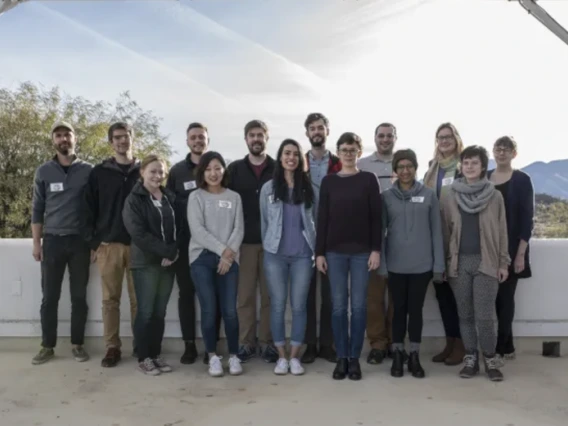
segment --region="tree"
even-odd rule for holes
[[[74,97],[62,94],[58,87],[46,90],[31,83],[23,83],[16,90],[0,89],[0,238],[30,238],[31,206],[33,179],[36,168],[55,155],[49,130],[52,124],[59,119],[67,120],[75,127],[77,142],[77,153],[80,158],[94,164],[112,155],[112,149],[108,141],[107,130],[114,121],[125,121],[134,127],[134,146],[135,156],[141,158],[150,153],[158,154],[168,159],[172,152],[166,137],[160,133],[159,126],[161,120],[150,111],[144,111],[130,96],[129,92],[121,93],[115,104],[99,101],[93,102],[80,97]]]
[[[568,202],[545,194],[536,194],[535,199],[536,203],[534,236],[537,238],[568,238]]]

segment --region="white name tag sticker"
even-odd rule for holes
[[[184,189],[187,190],[195,189],[196,187],[196,181],[187,181],[189,182],[184,182]]]
[[[411,200],[412,203],[423,203],[424,201],[424,197],[422,196],[414,196],[416,197],[412,197]]]
[[[64,188],[63,183],[51,183],[50,186],[50,191],[53,192],[60,192],[64,190]]]
[[[454,177],[447,177],[449,178],[444,178],[442,181],[442,186],[447,186],[452,184],[454,180]]]
[[[162,207],[162,205],[161,201],[157,200],[152,200],[153,203],[155,207]]]
[[[219,206],[220,208],[224,208],[231,209],[232,207],[232,203],[231,201],[223,200],[219,200]]]

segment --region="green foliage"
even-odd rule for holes
[[[50,132],[51,125],[56,121],[62,119],[71,123],[75,128],[77,140],[77,153],[80,158],[93,164],[111,156],[113,152],[108,140],[107,132],[110,125],[117,121],[125,121],[134,127],[134,156],[142,158],[151,152],[169,158],[172,152],[167,142],[167,137],[161,134],[159,129],[160,121],[151,111],[143,111],[130,96],[129,92],[121,93],[115,104],[99,101],[93,102],[80,97],[73,97],[62,94],[58,87],[46,90],[31,83],[25,83],[15,90],[0,89],[0,238],[23,238],[30,237],[31,203],[33,178],[36,168],[54,155]]]
[[[545,194],[536,194],[535,198],[536,200],[535,225],[534,236],[537,238],[568,238],[568,202]]]

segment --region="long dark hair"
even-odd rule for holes
[[[306,160],[300,144],[296,141],[292,139],[285,139],[281,144],[278,150],[273,177],[273,190],[274,200],[280,200],[284,202],[290,202],[294,204],[299,204],[304,203],[308,208],[312,206],[314,202],[314,193],[309,176],[306,170]],[[285,171],[282,165],[282,158],[284,147],[289,145],[293,145],[298,149],[299,157],[298,166],[294,172],[294,186],[291,201],[289,198],[289,189],[285,177]]]
[[[221,154],[217,152],[213,151],[208,151],[202,155],[198,164],[195,170],[196,180],[196,187],[203,189],[207,189],[207,184],[204,177],[204,174],[211,161],[215,160],[215,159],[219,161],[224,169],[224,173],[220,184],[223,188],[227,188],[229,179],[228,175],[225,161]]]

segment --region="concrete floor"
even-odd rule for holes
[[[54,360],[41,366],[32,366],[30,361],[38,347],[36,339],[0,339],[0,425],[5,426],[198,426],[220,425],[241,426],[321,425],[330,426],[386,425],[537,426],[568,425],[568,358],[549,359],[541,357],[536,350],[527,350],[503,369],[506,380],[501,383],[491,383],[482,375],[469,381],[457,377],[458,367],[446,367],[431,363],[429,354],[423,354],[423,365],[427,372],[427,379],[417,380],[408,375],[401,379],[393,379],[389,374],[390,362],[375,366],[363,365],[363,380],[359,382],[345,381],[337,382],[330,379],[333,365],[323,360],[306,366],[307,374],[302,377],[277,377],[272,372],[273,366],[257,360],[244,364],[245,374],[239,377],[210,378],[202,361],[191,366],[180,366],[178,353],[166,351],[165,355],[175,367],[174,372],[156,377],[144,376],[135,369],[136,361],[127,356],[121,365],[110,370],[100,367],[100,342],[88,344],[92,357],[89,362],[80,364],[71,359],[68,341],[60,341]]]

